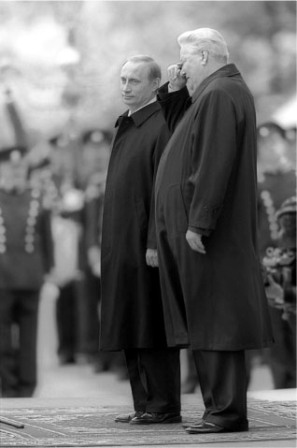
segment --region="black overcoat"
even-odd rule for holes
[[[101,271],[102,293],[100,349],[105,350],[117,350],[129,348],[143,348],[162,347],[166,345],[158,269],[147,266],[145,256],[147,248],[156,249],[154,202],[154,182],[159,160],[169,138],[169,131],[158,103],[155,102],[134,113],[131,117],[125,114],[119,118],[116,124],[117,129],[112,145],[112,150],[108,170],[104,202],[101,256]]]
[[[165,312],[167,338],[169,346],[184,345],[189,341],[193,349],[212,350],[233,350],[250,349],[268,345],[272,340],[272,336],[266,297],[264,291],[257,248],[256,215],[257,182],[256,173],[256,123],[253,97],[234,64],[228,64],[205,79],[196,91],[190,102],[186,88],[171,94],[160,91],[159,98],[171,131],[175,130],[160,161],[156,182],[156,217],[160,272]],[[202,234],[207,253],[203,255],[190,249],[185,237],[187,228]]]

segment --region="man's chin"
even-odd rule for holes
[[[129,104],[129,105],[133,104],[133,99],[131,98],[127,98],[123,97],[123,100],[124,104]]]

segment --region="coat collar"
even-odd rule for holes
[[[156,100],[156,102],[148,104],[148,105],[139,110],[134,113],[129,117],[128,116],[128,112],[127,110],[124,114],[120,115],[115,124],[115,128],[119,126],[120,122],[124,117],[132,119],[136,127],[138,127],[142,125],[147,119],[157,111],[161,109],[161,108],[158,102]]]
[[[205,79],[202,82],[198,87],[194,93],[192,97],[192,103],[196,101],[205,88],[215,79],[227,77],[232,77],[236,75],[239,75],[240,73],[236,66],[232,63],[233,64],[227,64],[216,71],[214,72]]]

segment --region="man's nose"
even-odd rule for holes
[[[125,93],[126,92],[130,90],[130,85],[128,81],[126,81],[126,82],[122,84],[122,89]]]

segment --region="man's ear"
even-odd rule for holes
[[[209,52],[207,50],[203,50],[201,54],[201,60],[202,65],[206,65],[206,64],[208,61],[209,56]]]
[[[159,89],[161,81],[161,79],[159,78],[155,78],[153,81],[152,86],[152,90],[155,92]]]

